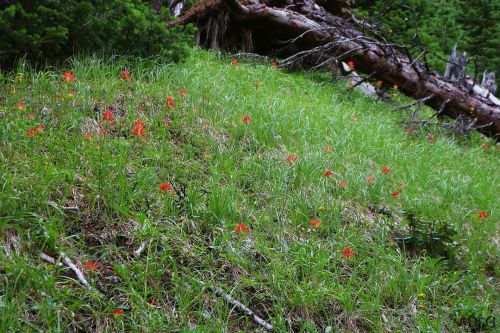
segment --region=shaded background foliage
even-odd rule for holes
[[[30,60],[45,62],[55,59],[62,59],[79,51],[102,51],[117,54],[144,56],[162,53],[167,59],[178,60],[184,56],[183,47],[191,41],[192,30],[182,31],[166,28],[164,21],[168,18],[168,0],[163,0],[163,11],[161,16],[157,15],[151,7],[149,0],[75,0],[71,1],[57,0],[0,0],[0,64],[11,64],[20,57],[26,56]],[[500,75],[500,2],[496,0],[356,0],[353,8],[356,14],[381,24],[393,40],[401,44],[410,46],[415,57],[419,55],[423,46],[430,51],[423,60],[442,73],[445,67],[445,62],[454,44],[458,44],[459,51],[466,51],[470,57],[468,68],[470,75],[481,75],[484,70],[493,71]],[[186,7],[198,1],[188,0]]]
[[[442,73],[446,65],[442,58],[447,59],[454,44],[457,44],[459,52],[466,51],[469,57],[468,71],[470,75],[481,75],[484,70],[493,71],[500,75],[500,4],[499,0],[356,0],[354,11],[372,21],[381,23],[391,38],[401,44],[415,47],[412,52],[415,57],[422,52],[417,46],[423,46],[434,53],[428,54],[427,59],[430,65]]]
[[[161,18],[152,10],[148,1],[138,0],[24,0],[18,1],[0,0],[0,64],[11,65],[22,56],[31,61],[44,63],[70,56],[77,52],[107,52],[115,54],[142,56],[161,54],[168,60],[179,60],[184,54],[184,47],[191,39],[190,34],[173,29],[168,29],[163,20],[169,15],[166,9]]]

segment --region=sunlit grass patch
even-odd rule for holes
[[[165,64],[159,59],[122,59],[76,58],[68,67],[36,72],[23,65],[3,79],[0,89],[5,99],[0,100],[0,240],[5,250],[0,252],[0,331],[60,330],[121,331],[192,329],[203,331],[251,331],[256,324],[207,289],[207,284],[219,286],[282,331],[324,331],[328,326],[340,331],[459,330],[462,315],[488,316],[497,311],[495,282],[498,277],[499,150],[495,144],[474,133],[468,140],[455,139],[441,128],[408,128],[400,123],[406,116],[388,105],[349,91],[344,81],[332,85],[329,78],[317,73],[286,73],[270,64],[239,61],[236,66],[224,55],[194,50],[184,64]],[[69,269],[43,262],[38,256],[43,252],[57,259],[63,251],[85,272],[93,291],[85,290]]]

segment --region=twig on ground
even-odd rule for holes
[[[134,250],[134,256],[138,259],[144,250],[146,246],[146,242],[143,242],[135,252]]]
[[[273,330],[273,326],[257,315],[249,308],[240,302],[234,299],[233,297],[226,293],[224,291],[222,288],[211,285],[207,287],[212,291],[218,296],[223,297],[226,301],[234,306],[251,318],[254,322],[261,326],[261,327],[267,331]],[[203,285],[206,284],[202,281],[198,281]]]
[[[428,96],[417,100],[403,106],[399,108],[400,110],[407,109],[415,105],[419,105],[423,104],[427,101],[435,97],[435,94],[432,94]]]
[[[57,261],[52,257],[44,253],[41,253],[40,256],[41,259],[49,263],[49,264],[56,265],[60,267],[64,265],[63,264]]]
[[[82,272],[71,260],[65,253],[61,252],[61,256],[64,261],[69,268],[75,273],[78,279],[86,288],[90,290],[91,288],[90,284],[87,281],[84,276]]]
[[[7,258],[12,259],[12,256],[11,247],[18,256],[20,252],[19,245],[19,236],[16,235],[18,234],[12,234],[7,237],[7,239],[6,244],[3,245],[4,251]]]

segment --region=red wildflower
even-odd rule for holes
[[[167,127],[171,125],[171,121],[169,120],[164,120],[163,124],[165,125],[163,126],[167,126]]]
[[[84,266],[87,270],[91,271],[100,269],[101,265],[92,261],[87,261],[89,262],[84,262]]]
[[[91,139],[93,137],[92,133],[88,132],[87,132],[84,134],[85,138]]]
[[[124,314],[124,311],[121,309],[118,308],[114,310],[113,313],[115,316],[120,316]]]
[[[271,65],[273,69],[274,68],[277,68],[278,64],[277,61],[272,61]]]
[[[231,65],[236,66],[238,65],[238,61],[236,59],[232,59],[231,64]]]
[[[298,160],[298,156],[296,155],[288,155],[286,159],[285,158],[284,162],[287,163],[291,164]]]
[[[28,118],[32,120],[33,119],[34,119],[36,115],[35,114],[34,112],[29,112],[28,114]]]
[[[133,137],[134,136],[143,136],[144,138],[145,134],[145,130],[144,127],[140,126],[135,126],[132,132]]]
[[[390,168],[386,166],[385,165],[382,169],[382,174],[386,174],[390,173]]]
[[[328,152],[332,152],[333,151],[333,147],[331,146],[326,146],[325,145],[324,150]]]
[[[322,176],[329,177],[333,176],[333,172],[330,170],[326,170],[323,174],[324,175]]]
[[[73,75],[71,71],[67,71],[64,73],[63,80],[65,83],[72,82],[76,81],[76,77]]]
[[[169,192],[173,191],[173,189],[171,184],[167,182],[164,182],[160,184],[160,192],[169,191]]]
[[[112,121],[113,119],[113,114],[111,110],[107,109],[104,112],[103,110],[102,116],[103,120],[107,121],[108,122]]]
[[[175,104],[173,99],[172,97],[168,97],[165,101],[166,105],[164,106],[167,108],[175,108]]]
[[[341,188],[345,188],[347,184],[346,181],[342,180],[338,182],[338,186]]]
[[[383,83],[383,81],[379,80],[377,80],[375,84],[377,87],[381,87]]]
[[[374,182],[376,181],[375,177],[370,176],[370,177],[367,178],[367,182],[370,184],[376,183]]]
[[[37,131],[43,131],[45,127],[45,125],[43,124],[38,125],[35,129]]]
[[[132,76],[130,72],[126,70],[123,70],[121,74],[121,79],[124,80],[128,80],[132,78]]]
[[[20,110],[24,110],[26,107],[25,103],[23,102],[21,102],[17,104],[17,109]]]
[[[182,88],[181,87],[178,91],[179,94],[181,95],[185,95],[187,93],[186,89]]]
[[[35,136],[37,131],[36,130],[35,128],[29,128],[27,132],[28,136],[30,137]]]
[[[391,193],[392,197],[396,198],[399,197],[400,193],[401,192],[395,191]]]
[[[434,143],[436,140],[436,136],[432,134],[429,134],[427,137],[428,142],[430,143]]]
[[[133,124],[136,127],[144,127],[145,125],[145,123],[139,118],[135,120]]]
[[[490,148],[490,145],[487,143],[483,143],[482,146],[483,149],[486,150]]]
[[[317,219],[311,219],[309,223],[309,225],[315,228],[319,227],[321,223],[321,221]]]
[[[241,120],[243,123],[247,124],[251,122],[252,120],[252,119],[249,115],[245,115]]]
[[[482,211],[478,214],[478,216],[480,219],[484,219],[488,217],[490,215],[486,212]]]
[[[342,255],[347,258],[350,258],[355,256],[355,254],[351,249],[350,247],[345,247],[342,252]]]
[[[101,135],[105,135],[106,133],[107,132],[103,129],[99,129],[98,134]]]
[[[355,64],[354,61],[351,60],[347,62],[348,67],[352,70],[356,69],[355,68]]]
[[[243,224],[237,224],[235,228],[235,232],[238,234],[244,233],[248,233],[249,232],[249,228],[245,225]]]
[[[137,136],[139,135],[144,137],[145,135],[145,127],[144,129],[145,124],[141,119],[137,119],[134,123],[134,128],[132,132],[133,136]]]
[[[413,134],[414,133],[414,129],[411,127],[410,127],[406,129],[406,132],[409,134]]]
[[[394,89],[398,89],[399,87],[399,85],[397,84],[395,84],[391,87]]]

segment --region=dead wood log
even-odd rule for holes
[[[490,99],[474,92],[475,90],[447,79],[430,69],[428,65],[412,58],[405,47],[388,42],[375,31],[370,31],[370,26],[342,11],[344,17],[336,16],[312,0],[209,0],[199,2],[174,21],[169,23],[170,26],[194,23],[198,26],[197,41],[200,45],[210,48],[237,49],[260,54],[266,54],[301,61],[306,65],[311,65],[310,60],[316,59],[312,66],[337,64],[350,61],[358,71],[365,73],[392,86],[397,86],[401,92],[417,100],[424,100],[425,104],[445,115],[454,119],[465,117],[478,126],[477,130],[500,141],[500,106]]]

